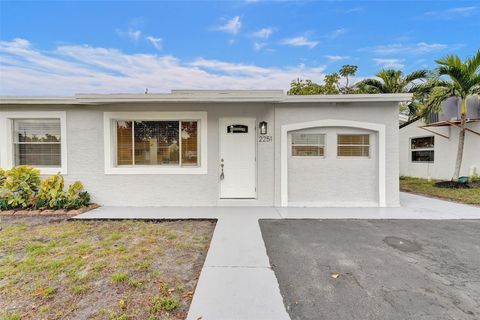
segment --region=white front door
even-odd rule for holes
[[[220,119],[220,178],[220,198],[256,198],[256,120],[248,118],[232,118],[230,119]]]

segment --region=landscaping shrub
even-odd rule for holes
[[[30,206],[34,196],[38,190],[40,183],[40,174],[39,170],[28,166],[17,166],[7,171],[2,170],[2,183],[0,189],[0,196],[2,200],[1,202],[2,207],[14,208],[19,207],[26,208]]]
[[[0,169],[0,210],[8,210],[18,208],[57,209],[76,209],[86,206],[90,203],[90,195],[84,189],[83,184],[79,181],[72,183],[64,192],[64,178],[59,173],[48,177],[41,181],[39,170],[26,166],[19,166],[8,170]]]

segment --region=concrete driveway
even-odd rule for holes
[[[391,320],[420,319],[480,319],[480,220],[286,220],[260,220],[260,225],[270,261],[278,281],[287,311],[292,319],[387,319]]]

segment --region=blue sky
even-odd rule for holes
[[[291,80],[299,77],[321,82],[325,73],[335,72],[344,64],[354,64],[359,66],[358,78],[373,76],[380,68],[396,68],[409,72],[416,69],[434,67],[434,59],[453,53],[464,57],[473,54],[480,46],[480,1],[231,1],[225,2],[177,1],[173,2],[81,1],[0,1],[0,95],[69,95],[82,92],[142,92],[147,86],[151,92],[168,92],[172,89],[263,89],[287,89]]]

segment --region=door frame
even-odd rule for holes
[[[220,175],[221,153],[222,153],[221,142],[223,130],[222,129],[222,121],[235,120],[239,119],[240,120],[254,120],[254,139],[255,161],[255,177],[254,181],[255,189],[255,193],[254,197],[250,198],[221,198],[221,184],[219,179],[218,188],[218,200],[236,200],[240,201],[245,200],[254,200],[258,199],[258,147],[257,138],[258,140],[257,131],[257,119],[254,117],[249,117],[241,116],[239,117],[220,117],[218,120],[218,125],[219,129],[218,130],[219,134],[218,145],[218,149],[217,176],[218,180]]]

